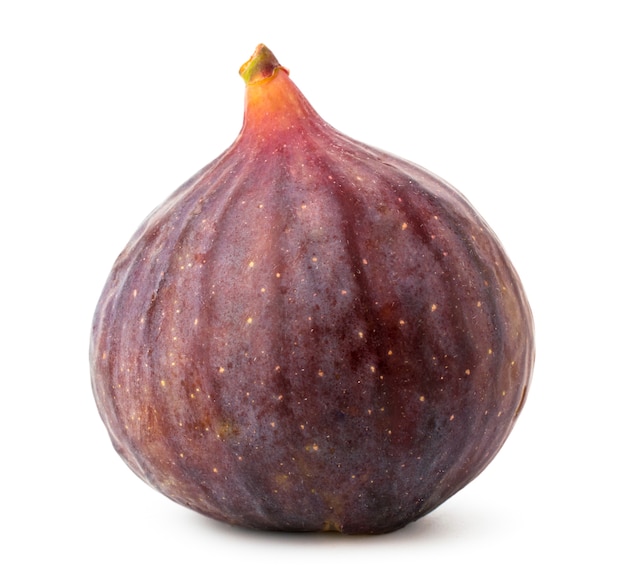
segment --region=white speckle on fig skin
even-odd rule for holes
[[[147,218],[116,263],[96,309],[91,346],[93,388],[99,409],[117,450],[138,475],[175,501],[217,519],[254,528],[297,530],[338,530],[351,533],[392,531],[428,513],[478,475],[492,459],[508,435],[523,403],[533,361],[532,317],[518,279],[498,241],[463,197],[425,170],[340,135],[313,116],[283,133],[273,132],[258,138],[243,133],[232,148],[196,175]]]

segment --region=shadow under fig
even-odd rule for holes
[[[251,529],[227,524],[194,512],[189,512],[189,519],[208,531],[214,531],[226,536],[232,536],[240,539],[252,541],[277,541],[288,544],[305,545],[343,544],[347,545],[364,543],[386,544],[390,543],[443,541],[457,539],[465,534],[469,535],[474,530],[470,521],[460,511],[456,517],[453,511],[441,509],[436,510],[396,531],[382,534],[344,534],[336,532],[288,532]],[[485,521],[479,520],[483,525]]]

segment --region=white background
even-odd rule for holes
[[[212,572],[219,571],[362,572],[555,571],[624,572],[624,414],[626,394],[623,225],[626,145],[626,21],[619,2],[354,1],[160,2],[4,1],[0,6],[0,93],[1,291],[0,398],[1,572]],[[523,279],[536,319],[537,363],[527,406],[503,451],[478,479],[426,518],[392,535],[373,537],[262,534],[238,530],[210,521],[170,502],[137,479],[113,451],[91,396],[87,353],[92,312],[112,263],[145,215],[179,185],[232,143],[242,124],[243,85],[237,71],[259,42],[267,43],[320,114],[341,131],[423,165],[460,189],[496,230]]]

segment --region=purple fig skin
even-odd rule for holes
[[[520,280],[494,233],[459,192],[421,167],[348,138],[324,123],[282,71],[302,108],[288,129],[267,130],[261,138],[250,117],[233,146],[189,180],[147,218],[116,261],[95,312],[90,349],[93,395],[116,450],[137,475],[175,502],[216,519],[250,528],[291,531],[335,531],[351,534],[392,532],[427,514],[474,479],[501,449],[524,404],[534,362],[533,320]]]

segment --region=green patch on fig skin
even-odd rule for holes
[[[239,73],[247,85],[249,85],[269,79],[275,74],[278,69],[282,69],[289,73],[278,61],[272,52],[264,44],[259,44],[251,58],[245,64],[241,66]]]

